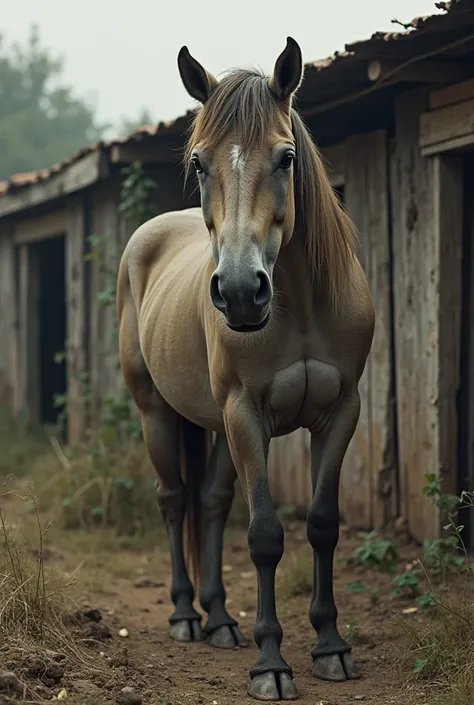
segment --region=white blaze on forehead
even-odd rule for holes
[[[242,171],[244,165],[243,154],[240,145],[233,145],[230,152],[230,161],[232,169]]]

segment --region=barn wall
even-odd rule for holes
[[[430,158],[421,156],[419,146],[419,115],[427,108],[427,94],[423,91],[415,90],[400,95],[396,101],[396,143],[391,165],[393,212],[393,253],[395,308],[395,346],[400,487],[400,511],[407,521],[409,530],[417,540],[438,535],[440,526],[438,513],[423,493],[426,473],[441,473],[447,491],[454,489],[457,438],[455,415],[456,375],[459,368],[459,300],[461,227],[459,220],[462,216],[462,177],[453,164],[440,157]]]
[[[396,470],[393,439],[391,342],[392,334],[391,308],[388,138],[385,130],[350,137],[346,143],[345,205],[359,233],[359,257],[368,280],[375,308],[376,320],[373,344],[359,386],[361,397],[361,412],[357,428],[347,452],[341,478],[341,511],[347,523],[366,528],[383,526],[396,517],[397,493]]]

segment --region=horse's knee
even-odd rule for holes
[[[314,550],[330,550],[335,548],[337,544],[339,536],[339,513],[336,507],[333,511],[330,507],[325,506],[321,503],[313,503],[308,510],[306,518],[308,539]]]
[[[251,559],[257,567],[262,567],[266,565],[272,566],[276,566],[282,558],[284,549],[284,534],[283,527],[273,507],[268,507],[255,512],[250,522],[248,533],[248,542]]]

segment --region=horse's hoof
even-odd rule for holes
[[[355,680],[360,678],[360,674],[352,658],[348,652],[343,654],[321,655],[313,659],[313,667],[312,672],[315,677],[319,679],[335,682],[342,682],[348,680]]]
[[[217,648],[229,649],[237,647],[248,647],[248,641],[239,629],[238,627],[225,625],[218,628],[210,634],[208,642],[210,646]]]
[[[253,698],[264,701],[294,700],[298,698],[297,690],[290,675],[286,673],[275,673],[271,672],[260,674],[253,677],[249,686],[248,692]]]
[[[206,636],[198,620],[190,620],[184,619],[170,625],[170,637],[176,640],[182,642],[205,641]]]

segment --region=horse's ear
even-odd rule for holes
[[[178,57],[178,66],[180,75],[183,83],[188,93],[195,99],[203,104],[207,101],[217,84],[217,79],[202,66],[190,53],[187,47],[183,46],[179,52]]]
[[[287,43],[285,48],[276,61],[273,74],[270,80],[270,87],[276,98],[284,102],[288,102],[293,94],[298,89],[303,77],[303,63],[301,50],[297,42],[291,37],[287,37]]]

